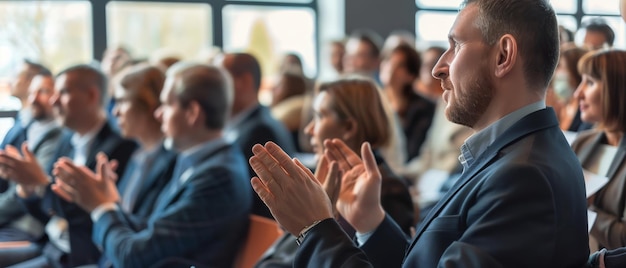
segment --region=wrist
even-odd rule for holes
[[[357,232],[362,233],[362,234],[369,233],[375,230],[383,221],[385,217],[385,213],[382,207],[378,207],[380,208],[374,210],[370,213],[369,213],[368,217],[363,217],[359,226],[353,226]]]
[[[313,222],[313,223],[306,226],[301,230],[296,238],[296,242],[298,246],[302,244],[303,241],[307,235],[310,230],[324,220],[324,219],[322,220],[317,220]]]

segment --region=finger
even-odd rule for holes
[[[275,175],[268,169],[260,159],[260,156],[254,155],[249,159],[249,163],[252,168],[255,172],[258,178],[264,185],[266,189],[274,194],[278,194],[282,193],[282,188],[274,179]],[[285,176],[287,175],[282,175]]]
[[[322,155],[319,160],[315,171],[315,176],[318,180],[320,183],[324,183],[324,181],[328,173],[328,159],[329,158],[324,155]]]
[[[301,169],[302,175],[308,176],[308,177],[319,185],[321,185],[321,183],[311,171],[311,170],[307,168],[304,164],[299,161],[299,159],[295,158],[292,161]]]
[[[272,142],[267,142],[265,146],[268,153],[277,161],[281,168],[282,168],[290,175],[294,178],[296,178],[292,176],[297,176],[301,171],[295,163],[293,163],[292,158],[279,147],[279,146]]]
[[[323,143],[325,144],[324,155],[324,156],[328,158],[329,161],[336,161],[338,164],[340,169],[346,171],[350,170],[352,168],[348,161],[347,160],[336,145],[333,144],[331,140],[327,140]]]
[[[51,190],[57,194],[59,196],[66,201],[71,203],[75,202],[74,193],[75,193],[74,189],[70,186],[66,184],[61,181],[58,181],[51,185]]]
[[[9,144],[7,146],[6,144],[5,150],[7,154],[15,158],[20,159],[22,158],[22,156],[18,149],[14,146]]]
[[[365,142],[362,146],[361,148],[361,152],[364,164],[366,171],[370,176],[368,177],[373,177],[378,179],[379,181],[381,176],[375,158],[371,149],[371,144],[370,146],[369,142]]]
[[[17,160],[13,157],[5,152],[4,153],[0,153],[0,164],[4,166],[5,168],[10,169],[14,169],[17,164]]]
[[[112,159],[114,160],[109,161],[108,167],[111,172],[115,172],[119,166],[119,161],[115,160],[117,159]]]
[[[251,180],[251,183],[254,190],[263,202],[269,207],[274,197],[272,193],[261,180],[257,177],[253,177]]]
[[[275,177],[280,179],[289,176],[285,170],[274,156],[270,154],[268,150],[264,147],[258,144],[253,146],[252,150],[257,159],[262,163],[263,167],[272,175],[266,178],[274,178]],[[265,182],[265,178],[259,177]],[[292,164],[290,158],[288,163]]]
[[[333,206],[335,205],[339,194],[340,188],[336,187],[339,185],[340,187],[341,180],[339,176],[337,175],[339,174],[338,165],[334,160],[330,165],[328,176],[325,178],[324,189],[330,199]]]
[[[31,162],[36,161],[36,159],[33,153],[29,150],[27,142],[23,142],[22,145],[22,154],[24,158],[25,161]]]
[[[341,140],[339,139],[333,139],[332,142],[343,156],[351,167],[361,164],[361,160],[359,156]]]

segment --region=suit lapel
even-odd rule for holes
[[[110,155],[109,148],[115,144],[115,140],[110,138],[113,131],[106,121],[103,126],[94,139],[92,143],[89,148],[88,154],[86,160],[85,166],[91,169],[95,169],[96,163],[96,154],[100,152],[104,152]]]
[[[537,131],[558,125],[554,111],[550,108],[537,111],[530,114],[521,119],[508,129],[490,145],[488,147],[461,176],[453,186],[435,206],[431,211],[419,228],[416,235],[406,253],[407,254],[411,249],[429,224],[433,221],[456,194],[478,173],[490,164],[496,157],[503,148],[532,133]]]
[[[214,155],[223,150],[231,146],[230,144],[225,144],[200,156],[191,163],[189,165],[185,170],[181,170],[180,176],[174,175],[166,187],[161,192],[167,195],[163,196],[161,195],[158,199],[157,207],[155,207],[155,211],[160,211],[164,208],[182,192],[186,185],[192,181],[195,176],[197,170],[203,170],[206,165],[207,161]]]
[[[614,158],[609,168],[607,175],[608,178],[613,178],[618,170],[622,165],[626,157],[626,138],[622,137],[618,146],[618,148]]]
[[[584,167],[586,161],[588,160],[592,153],[595,148],[597,148],[601,142],[605,135],[601,132],[595,135],[591,140],[591,141],[581,148],[577,154],[580,162]]]
[[[174,160],[176,155],[172,153],[168,153],[162,145],[159,154],[155,159],[147,175],[146,179],[140,189],[137,195],[136,200],[141,200],[145,198],[146,194],[152,190],[156,182],[163,176],[170,176],[171,171],[169,172],[163,172],[167,169],[172,168],[172,163]],[[138,202],[135,202],[135,205],[132,209],[132,211],[136,211]]]

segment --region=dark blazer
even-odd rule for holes
[[[421,147],[425,140],[434,116],[436,104],[430,100],[423,97],[413,91],[413,87],[409,87],[405,88],[404,96],[408,101],[408,109],[402,114],[398,114],[406,140],[407,152],[407,162],[416,157],[419,157]]]
[[[67,220],[69,229],[71,253],[67,257],[59,261],[60,265],[73,267],[81,265],[97,263],[101,253],[91,240],[92,226],[90,215],[75,204],[66,202],[55,194],[48,185],[43,198],[33,197],[26,199],[21,199],[22,203],[31,214],[46,223],[52,215],[57,215]],[[127,162],[137,146],[133,141],[126,140],[120,137],[119,133],[114,132],[108,124],[104,124],[102,128],[95,137],[88,152],[86,166],[94,171],[96,165],[96,161],[95,157],[98,152],[104,152],[111,159],[116,159],[119,163],[117,170],[118,176],[123,176]],[[65,156],[72,157],[73,153],[71,142],[72,133],[66,132],[59,145],[55,159]],[[49,168],[49,175],[52,171],[52,165]]]
[[[508,129],[489,146],[461,176],[455,185],[437,204],[419,227],[413,242],[409,244],[398,227],[387,217],[360,250],[344,235],[333,220],[328,219],[311,229],[299,251],[294,267],[369,267],[473,267],[583,267],[589,255],[584,181],[580,165],[561,133],[554,111],[550,108],[529,114]]]
[[[141,219],[147,219],[150,215],[161,191],[167,184],[170,181],[176,160],[176,153],[167,149],[161,144],[157,155],[149,168],[148,168],[145,180],[139,187],[134,205],[131,209],[132,216]],[[121,196],[124,196],[130,181],[135,179],[131,177],[135,168],[140,168],[142,167],[129,165],[123,176],[118,183],[118,188]]]
[[[8,190],[0,194],[0,226],[4,227],[15,228],[13,232],[18,232],[23,231],[24,233],[16,237],[24,237],[24,239],[34,240],[39,238],[43,232],[42,223],[37,220],[22,209],[20,202],[15,194],[15,190],[16,184],[12,182],[2,180],[3,183],[8,183]],[[55,151],[62,136],[63,130],[59,127],[54,127],[47,130],[40,140],[29,149],[35,156],[41,167],[48,167],[54,160]],[[8,142],[6,143],[19,147],[25,140],[18,137],[18,141]],[[26,128],[23,128],[21,132],[25,135]],[[5,238],[0,238],[1,242]],[[19,142],[15,145],[13,142]],[[21,126],[16,127],[21,128]]]
[[[27,126],[22,125],[19,119],[19,115],[15,117],[15,122],[13,125],[5,135],[0,145],[0,149],[4,150],[7,145],[11,145],[20,148],[21,144],[26,140],[26,136]],[[9,181],[0,177],[0,193],[6,192],[10,187]]]
[[[599,174],[605,175],[609,178],[609,182],[600,190],[596,194],[593,205],[590,209],[597,213],[597,217],[590,233],[598,242],[601,246],[609,249],[613,249],[626,246],[626,223],[622,220],[626,214],[626,151],[626,139],[622,137],[619,144],[616,154],[610,166],[607,174]],[[598,130],[591,130],[580,133],[572,145],[573,149],[583,166],[589,161],[594,151],[602,144],[607,144],[605,133]]]
[[[185,172],[182,176],[188,177],[182,185],[176,186],[181,181],[175,174],[159,196],[153,211],[149,217],[145,228],[133,228],[125,219],[121,210],[114,210],[104,213],[94,226],[93,240],[102,250],[115,267],[150,267],[162,260],[173,259],[184,259],[190,262],[203,264],[212,267],[231,267],[239,248],[246,239],[251,203],[251,196],[247,171],[241,167],[246,163],[239,148],[230,144],[225,144],[215,150],[206,153],[190,165],[193,169],[192,173]]]
[[[292,155],[296,152],[291,135],[282,123],[273,118],[268,108],[264,106],[259,105],[238,125],[234,129],[237,133],[236,141],[243,151],[246,160],[253,156],[252,147],[256,144],[264,144],[269,141],[272,141],[279,145],[287,154]],[[253,204],[252,213],[258,215],[274,219],[269,210],[261,200],[256,193],[252,192]],[[255,171],[247,164],[249,174],[255,176]]]

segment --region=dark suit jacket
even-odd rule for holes
[[[514,124],[492,143],[462,175],[454,186],[437,204],[419,228],[412,243],[408,243],[397,226],[387,217],[360,250],[342,232],[332,220],[326,220],[311,230],[301,247],[294,267],[329,267],[371,267],[412,267],[582,267],[589,256],[584,182],[580,165],[559,129],[556,117],[552,109],[545,109],[530,114]]]
[[[243,151],[245,158],[248,159],[253,155],[252,148],[255,144],[264,144],[269,141],[272,141],[279,145],[287,154],[292,155],[296,152],[291,135],[282,123],[273,118],[268,108],[259,104],[235,129],[237,136],[236,141]],[[256,193],[252,192],[253,204],[252,213],[258,215],[274,219],[269,210],[261,200]],[[255,175],[254,170],[247,164],[249,174]]]
[[[23,210],[15,193],[16,184],[10,181],[0,180],[0,183],[8,183],[8,190],[0,194],[0,226],[13,228],[17,232],[22,231],[30,236],[30,240],[38,239],[42,232],[42,223],[37,220]],[[62,128],[58,127],[53,127],[46,132],[41,139],[30,149],[36,157],[39,163],[43,167],[47,167],[57,159],[53,159],[57,145],[61,139],[63,132]],[[24,141],[26,128],[22,128],[18,123],[13,129],[17,128],[21,128],[19,136],[24,136],[19,138],[15,138],[11,141],[7,142],[3,147],[10,144],[19,148]]]
[[[141,219],[147,219],[150,215],[161,191],[167,184],[170,181],[176,160],[177,154],[167,149],[161,144],[157,155],[149,168],[148,168],[145,180],[139,187],[134,205],[131,212],[132,216]],[[131,177],[135,168],[141,168],[143,167],[129,165],[123,176],[118,183],[118,188],[121,196],[123,196],[127,190],[128,185],[131,180],[136,179]]]
[[[251,196],[247,171],[243,167],[246,163],[239,148],[229,143],[215,150],[204,154],[193,166],[193,171],[177,191],[171,191],[179,177],[172,178],[160,195],[144,229],[135,229],[127,223],[121,210],[107,212],[94,224],[93,241],[102,248],[107,258],[112,261],[115,267],[149,267],[165,259],[179,258],[213,267],[231,267],[236,254],[247,236],[251,203]]]
[[[16,116],[14,124],[5,135],[0,145],[0,149],[5,149],[6,146],[9,145],[15,146],[16,148],[20,148],[21,144],[26,140],[26,130],[27,126],[23,126]],[[0,178],[0,193],[6,192],[10,188],[9,181],[5,179]]]
[[[596,194],[593,205],[591,209],[598,214],[590,233],[598,242],[601,246],[609,249],[613,249],[626,246],[626,223],[622,220],[626,214],[626,152],[626,139],[622,138],[619,144],[617,152],[610,166],[607,174],[598,174],[609,177],[609,182],[600,190]],[[590,159],[593,153],[602,143],[606,144],[606,137],[602,131],[596,130],[590,130],[580,134],[571,146],[584,166]]]
[[[57,215],[67,220],[69,228],[71,253],[69,254],[67,262],[62,264],[73,267],[81,265],[97,263],[100,256],[100,252],[91,240],[92,226],[90,215],[75,204],[64,201],[53,192],[48,184],[43,198],[33,197],[26,199],[21,199],[22,203],[31,214],[46,223],[52,215]],[[117,170],[118,176],[123,176],[127,162],[137,146],[134,142],[121,138],[118,133],[114,132],[108,124],[104,124],[102,128],[95,137],[88,152],[86,166],[94,171],[96,165],[96,161],[95,157],[98,152],[104,152],[111,159],[116,159],[119,163]],[[65,156],[72,157],[73,153],[71,142],[72,133],[64,133],[64,137],[60,143],[55,159]],[[49,175],[52,171],[52,165],[49,169]]]

